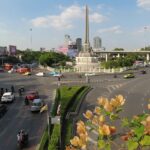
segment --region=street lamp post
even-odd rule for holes
[[[32,28],[30,28],[30,50],[32,50]]]
[[[145,44],[144,49],[146,50],[147,43],[146,38],[146,34],[148,27],[146,25],[144,28],[145,40]]]

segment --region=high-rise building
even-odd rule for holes
[[[100,49],[102,46],[102,42],[100,37],[97,36],[93,38],[93,49]]]
[[[79,52],[82,50],[82,39],[81,38],[77,38],[76,41],[76,45]]]

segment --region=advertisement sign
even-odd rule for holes
[[[10,55],[16,55],[16,46],[12,45],[9,45],[9,51]]]
[[[0,56],[3,56],[7,54],[7,47],[0,47]]]
[[[76,49],[68,49],[67,55],[71,58],[73,58],[77,56],[78,52],[78,50]]]

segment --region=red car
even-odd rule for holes
[[[37,91],[31,91],[27,92],[26,99],[27,97],[27,99],[32,101],[33,100],[39,98],[39,95]]]

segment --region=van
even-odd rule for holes
[[[40,110],[44,105],[44,104],[43,100],[39,99],[34,99],[31,106],[31,112],[35,112],[40,111]]]

